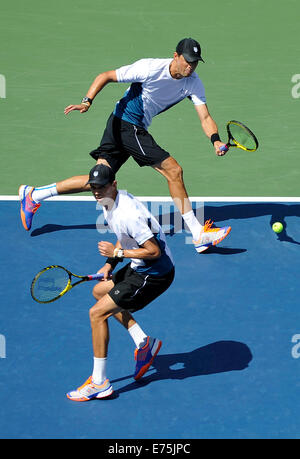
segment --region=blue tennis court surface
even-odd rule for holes
[[[51,264],[61,264],[77,274],[87,274],[98,270],[104,261],[97,252],[97,242],[102,239],[114,241],[114,236],[107,232],[101,235],[96,229],[96,221],[100,214],[94,202],[45,202],[36,215],[31,233],[24,232],[19,219],[19,205],[17,201],[1,201],[1,256],[0,385],[0,438],[196,439],[233,438],[300,438],[299,398],[300,394],[300,307],[299,303],[300,239],[300,205],[296,203],[209,202],[205,204],[205,218],[212,218],[217,226],[232,225],[231,234],[218,246],[199,256],[188,242],[189,234],[182,232],[168,235],[168,241],[176,263],[176,278],[170,289],[151,305],[134,315],[142,327],[150,335],[161,338],[163,346],[152,367],[139,384],[132,379],[134,345],[128,333],[112,317],[109,322],[111,334],[107,372],[116,392],[111,399],[77,403],[68,400],[65,394],[83,383],[92,372],[92,349],[88,310],[94,303],[90,284],[82,284],[58,301],[48,305],[40,305],[31,299],[29,291],[32,278],[42,268]],[[284,222],[285,230],[278,236],[270,229],[274,221]]]

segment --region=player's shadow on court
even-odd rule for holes
[[[231,204],[223,206],[219,206],[205,205],[205,218],[207,219],[211,218],[216,222],[220,221],[223,222],[229,219],[234,219],[238,220],[255,218],[263,216],[270,216],[269,225],[272,228],[273,223],[280,222],[283,224],[283,231],[277,235],[278,240],[300,245],[300,243],[288,234],[288,223],[284,220],[288,217],[300,217],[300,204],[271,203],[265,202],[267,203],[251,203]]]
[[[42,227],[36,229],[31,232],[31,237],[39,236],[43,234],[49,233],[66,230],[75,230],[79,229],[90,230],[95,230],[97,229],[96,224],[71,225],[63,225],[51,224],[47,224]]]
[[[240,371],[246,369],[252,359],[252,354],[248,346],[244,343],[233,341],[218,341],[186,353],[158,355],[154,361],[153,366],[146,375],[137,382],[132,382],[117,390],[118,394],[136,389],[140,387],[156,381],[171,379],[176,379],[180,380],[196,376],[206,375],[232,371]],[[111,382],[118,382],[132,377],[132,375],[117,379]],[[153,368],[157,371],[150,373]]]
[[[269,224],[271,229],[273,223],[278,221],[283,223],[283,231],[277,235],[278,240],[300,245],[300,243],[292,238],[288,233],[288,226],[285,220],[288,217],[300,217],[300,204],[271,203],[236,203],[217,206],[205,204],[204,213],[205,220],[211,219],[217,227],[219,221],[222,224],[228,220],[234,220],[253,219],[264,216],[270,216]],[[154,214],[161,225],[167,221],[166,235],[172,237],[179,231],[184,231],[184,224],[179,212],[173,210],[170,214],[161,212]],[[97,224],[67,225],[47,224],[42,227],[36,229],[31,232],[31,237],[53,232],[69,230],[97,230]],[[223,251],[221,247],[210,251],[209,253],[230,254],[239,253],[246,250],[229,248]],[[197,207],[200,203],[193,203],[194,212],[197,213]],[[102,225],[101,228],[103,230],[106,225]]]
[[[204,216],[201,217],[205,220],[210,220],[214,222],[214,226],[219,226],[218,221],[222,224],[228,220],[237,219],[235,220],[252,219],[264,216],[270,216],[269,225],[272,228],[273,223],[280,222],[283,224],[283,231],[277,235],[278,240],[300,245],[300,243],[291,237],[288,233],[288,226],[285,220],[288,217],[300,217],[300,204],[293,204],[264,202],[260,203],[235,203],[216,206],[205,204],[204,209]],[[185,228],[184,224],[178,211],[173,211],[170,216],[169,221],[169,225],[167,235],[173,237],[176,233],[176,224],[182,232]],[[215,247],[204,253],[212,253],[229,254],[240,253],[246,250],[232,249],[223,250]],[[161,225],[168,220],[168,214],[161,213],[155,216]],[[199,207],[204,204],[193,202],[193,209],[195,214],[199,213]],[[182,226],[179,222],[182,221]]]

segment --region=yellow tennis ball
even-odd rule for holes
[[[279,233],[282,232],[283,228],[283,227],[282,223],[278,222],[275,222],[272,226],[272,228],[275,233]]]

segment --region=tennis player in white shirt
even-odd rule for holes
[[[158,145],[148,131],[153,118],[186,98],[190,99],[200,120],[203,131],[211,141],[218,156],[223,156],[226,152],[219,148],[224,145],[219,136],[217,126],[207,108],[204,85],[195,71],[199,61],[203,61],[200,44],[192,38],[185,38],[179,42],[172,58],[158,59],[148,58],[139,60],[135,63],[102,73],[97,76],[80,104],[66,106],[65,111],[66,115],[73,111],[87,112],[98,93],[110,82],[131,83],[124,95],[117,103],[108,121],[99,147],[89,153],[97,162],[111,167],[115,174],[131,155],[140,167],[150,166],[166,178],[171,195],[193,237],[196,251],[201,253],[211,245],[216,245],[230,233],[231,227],[213,228],[211,222],[199,222],[194,214],[183,180],[183,171],[178,162],[166,151]],[[22,184],[18,190],[21,203],[21,217],[23,225],[27,231],[31,228],[33,216],[44,199],[59,194],[75,193],[88,190],[87,175],[82,175],[69,178],[60,182],[37,188]],[[198,179],[201,187],[201,172]]]
[[[94,357],[94,364],[92,374],[83,385],[67,394],[68,399],[75,401],[86,401],[96,398],[105,398],[112,394],[113,389],[106,374],[106,366],[108,350],[109,335],[108,318],[113,315],[128,331],[136,346],[135,355],[136,365],[134,375],[135,380],[140,379],[149,368],[160,349],[162,344],[160,340],[147,335],[133,318],[132,313],[145,307],[168,289],[173,281],[175,272],[173,259],[164,234],[159,224],[144,205],[130,194],[125,191],[118,191],[113,169],[105,165],[97,165],[90,171],[89,184],[98,203],[102,205],[105,218],[111,230],[116,234],[117,240],[116,244],[105,241],[99,242],[98,247],[100,254],[107,258],[105,264],[98,272],[104,273],[105,282],[100,282],[94,287],[93,293],[98,302],[90,309],[90,317]],[[114,269],[118,263],[127,259],[131,261],[113,274],[111,279],[109,275]]]

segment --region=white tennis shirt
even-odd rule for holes
[[[125,93],[122,99],[117,103],[114,111],[114,115],[126,121],[146,129],[150,126],[153,117],[175,105],[187,97],[192,101],[194,105],[206,104],[205,90],[202,82],[197,74],[194,71],[191,76],[180,79],[175,79],[171,76],[169,68],[173,59],[142,59],[130,65],[124,66],[116,70],[117,82],[132,83]]]
[[[160,258],[153,260],[132,259],[131,263],[131,267],[138,272],[145,273],[155,276],[163,275],[171,271],[174,265],[172,255],[166,241],[166,238],[157,220],[139,200],[124,190],[119,190],[113,208],[110,210],[103,208],[104,217],[110,228],[116,235],[118,240],[121,244],[122,248],[127,250],[136,249],[148,240],[154,237],[160,247],[161,253]]]

